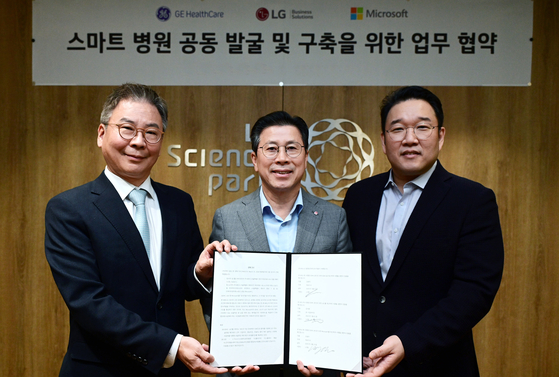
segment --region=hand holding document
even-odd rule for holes
[[[213,305],[210,338],[210,349],[215,358],[214,366],[257,365],[296,365],[298,360],[315,367],[354,372],[362,372],[361,339],[361,255],[352,253],[332,254],[302,254],[238,252],[227,254],[215,253],[214,268]]]

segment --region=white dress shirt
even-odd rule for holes
[[[144,189],[148,192],[145,203],[146,214],[150,235],[150,251],[148,256],[153,273],[158,289],[160,289],[161,268],[162,254],[162,218],[159,204],[156,193],[152,186],[150,176],[138,187],[135,186],[111,172],[106,167],[105,172],[106,176],[116,189],[133,219],[136,209],[134,205],[128,198],[129,193],[136,188]]]
[[[162,254],[162,218],[159,204],[156,193],[152,186],[150,176],[138,187],[135,186],[116,175],[105,168],[105,174],[118,192],[133,220],[134,218],[135,206],[127,197],[130,192],[137,187],[145,190],[149,193],[146,197],[145,206],[146,214],[150,235],[150,252],[148,256],[158,289],[160,289],[161,268]],[[177,334],[173,343],[164,362],[163,368],[168,368],[174,365],[178,349],[183,335]]]

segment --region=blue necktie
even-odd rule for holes
[[[145,202],[147,191],[140,189],[134,189],[129,193],[128,197],[130,201],[132,201],[136,208],[134,216],[134,220],[142,238],[147,253],[149,258],[150,252],[150,236],[145,207]]]

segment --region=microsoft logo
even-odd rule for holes
[[[352,7],[351,10],[351,20],[363,20],[363,7]]]

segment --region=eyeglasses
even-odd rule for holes
[[[389,136],[392,140],[398,142],[404,140],[407,134],[407,129],[412,129],[417,139],[422,140],[426,140],[431,136],[433,129],[438,128],[438,126],[433,126],[429,124],[425,123],[419,123],[412,127],[405,127],[398,125],[390,129],[385,131]]]
[[[279,146],[274,143],[267,143],[260,147],[264,156],[269,159],[274,159],[279,153],[281,147],[284,147],[286,152],[287,156],[291,158],[295,158],[299,156],[304,148],[305,147],[297,142],[292,142],[284,146]]]
[[[131,140],[136,136],[138,132],[143,132],[145,141],[150,144],[155,144],[159,142],[163,136],[164,132],[155,127],[148,127],[144,129],[138,128],[134,125],[129,123],[123,123],[121,124],[105,124],[108,125],[112,125],[118,127],[119,134],[123,139],[127,140]]]

